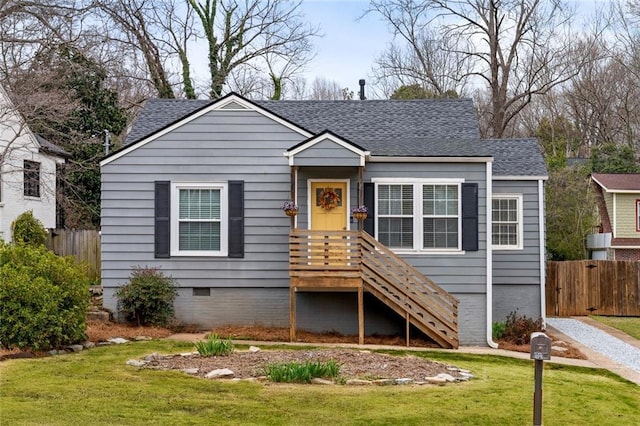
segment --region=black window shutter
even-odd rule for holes
[[[462,249],[468,251],[478,251],[478,183],[462,183]]]
[[[367,207],[368,213],[367,217],[364,221],[363,228],[364,226],[364,231],[373,236],[375,235],[375,184],[371,182],[364,182],[364,205]]]
[[[229,203],[228,218],[229,222],[228,239],[228,251],[229,249],[228,257],[233,258],[244,258],[244,181],[229,181],[229,195],[228,193]]]
[[[155,188],[155,245],[154,252],[155,258],[170,258],[170,181],[155,181]]]

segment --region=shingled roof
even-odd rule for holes
[[[593,173],[592,176],[593,180],[597,182],[601,186],[608,192],[629,191],[640,191],[640,174],[634,174],[630,173],[624,174],[611,174]]]
[[[356,101],[251,101],[257,105],[314,134],[328,130],[362,147],[376,156],[431,157],[495,157],[494,174],[512,176],[545,176],[547,172],[535,139],[493,140],[481,140],[476,113],[471,99],[449,99],[445,100],[378,100]],[[150,99],[146,104],[133,126],[125,141],[125,145],[136,142],[209,105],[216,101],[204,100],[180,100]]]

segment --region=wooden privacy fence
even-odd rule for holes
[[[99,231],[95,230],[79,230],[55,229],[49,231],[45,244],[48,249],[61,256],[73,256],[79,262],[86,265],[88,275],[94,284],[100,284],[100,260],[100,238]]]
[[[546,310],[548,316],[566,316],[595,314],[600,315],[627,316],[640,316],[640,262],[628,261],[586,260],[582,261],[546,262]]]

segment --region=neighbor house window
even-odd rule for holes
[[[390,183],[381,182],[377,183],[377,238],[380,242],[393,249],[402,249],[418,251],[425,250],[459,250],[461,242],[460,235],[461,220],[460,207],[460,183],[434,183],[423,181],[416,182]]]
[[[226,255],[227,249],[227,222],[226,217],[227,203],[226,184],[175,183],[173,188],[174,192],[172,210],[172,252],[176,255]]]
[[[522,231],[523,227],[522,214],[522,195],[495,195],[492,200],[492,244],[495,249],[522,249]]]
[[[25,160],[23,165],[24,173],[24,196],[33,197],[40,197],[40,163],[31,161]]]

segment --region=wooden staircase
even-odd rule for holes
[[[360,292],[368,291],[407,321],[407,337],[409,324],[413,325],[444,348],[458,348],[457,312],[458,301],[428,278],[367,233],[362,231],[312,231],[295,229],[290,236],[290,266],[291,286],[305,288],[358,288]]]

